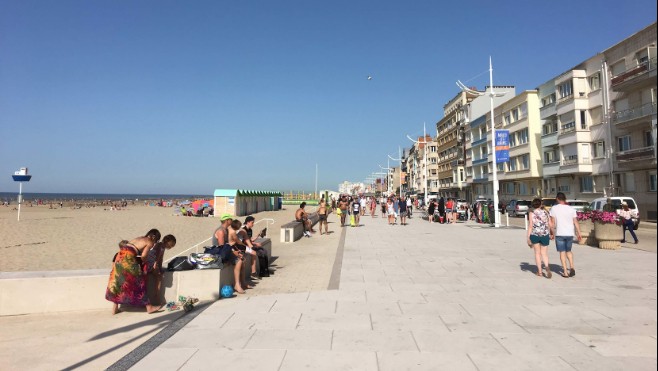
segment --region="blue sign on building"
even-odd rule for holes
[[[495,130],[495,149],[496,163],[509,162],[510,158],[509,157],[509,130]]]

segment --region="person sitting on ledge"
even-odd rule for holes
[[[300,204],[300,208],[296,211],[295,216],[295,220],[301,223],[304,227],[304,235],[307,237],[311,237],[310,233],[315,233],[315,230],[312,229],[312,225],[310,220],[308,219],[308,215],[305,210],[306,202],[303,202]]]

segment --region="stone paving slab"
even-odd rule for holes
[[[222,368],[290,370],[310,369],[323,370],[611,370],[656,368],[656,254],[628,249],[609,251],[574,245],[577,271],[576,277],[566,279],[559,276],[560,266],[553,245],[549,250],[553,279],[535,277],[534,254],[525,244],[525,230],[519,229],[469,228],[466,224],[446,225],[431,224],[414,218],[407,227],[388,226],[385,220],[364,218],[361,228],[346,228],[338,290],[277,294],[218,301],[134,367],[139,370],[171,361],[175,353],[179,369],[215,369],[212,359],[221,360]]]

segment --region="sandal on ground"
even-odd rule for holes
[[[569,273],[569,277],[574,277],[576,274],[576,272],[574,268],[571,268]]]

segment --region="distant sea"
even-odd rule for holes
[[[171,200],[184,200],[205,199],[212,198],[212,195],[173,194],[108,194],[74,193],[23,193],[23,199],[27,201],[40,200],[60,200],[64,201],[68,200],[85,201],[122,200]],[[6,200],[16,202],[18,196],[18,192],[0,192],[0,201]]]

